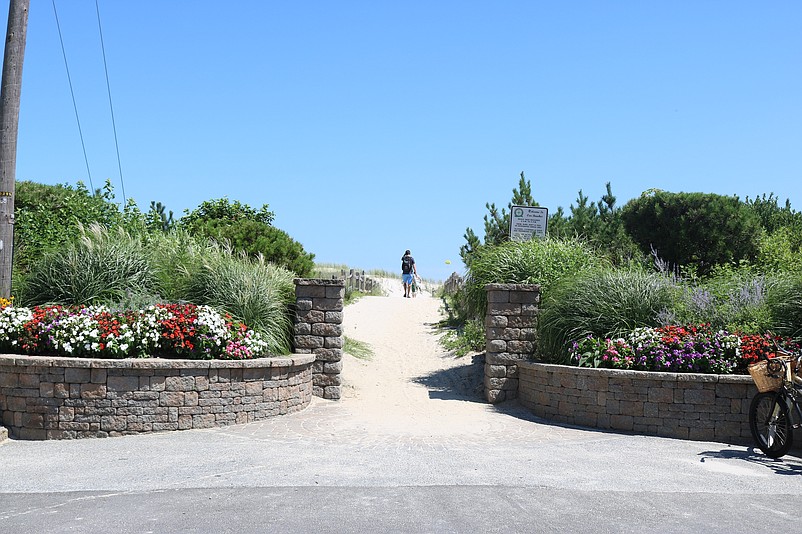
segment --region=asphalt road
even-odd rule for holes
[[[498,420],[492,431],[454,433],[406,432],[367,428],[354,410],[359,403],[316,400],[303,412],[258,423],[223,428],[93,440],[40,442],[8,441],[0,447],[0,532],[405,532],[763,532],[775,529],[791,530],[802,501],[802,460],[794,455],[775,462],[747,447],[610,433],[551,425],[536,420],[512,402],[495,408],[477,404]]]

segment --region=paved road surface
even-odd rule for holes
[[[222,428],[94,440],[39,442],[9,441],[0,446],[0,532],[540,532],[736,532],[797,531],[797,513],[802,507],[802,459],[795,455],[773,462],[747,447],[610,433],[553,425],[535,419],[513,402],[491,408],[478,395],[479,368],[468,358],[456,359],[438,349],[431,325],[438,318],[436,299],[366,298],[346,310],[346,335],[371,343],[376,353],[372,361],[347,360],[345,398],[338,402],[316,399],[304,412],[257,423]]]

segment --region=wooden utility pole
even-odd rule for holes
[[[2,87],[0,91],[0,297],[9,298],[11,293],[14,223],[15,176],[22,73],[29,7],[29,0],[10,0],[10,4],[2,76]]]

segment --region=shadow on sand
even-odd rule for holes
[[[468,355],[460,357],[449,354],[441,356],[441,358],[464,362],[464,365],[448,368],[415,378],[413,381],[428,388],[430,398],[444,400],[461,400],[484,403],[483,394],[483,382],[485,354]]]

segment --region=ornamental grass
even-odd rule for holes
[[[47,253],[31,264],[31,270],[24,278],[24,282],[19,289],[18,300],[22,304],[31,306],[49,304],[107,304],[125,299],[132,294],[140,295],[153,294],[158,290],[154,271],[140,240],[120,230],[111,232],[97,225],[91,225],[87,230],[81,228],[82,236],[78,241]]]
[[[481,250],[471,264],[470,270],[465,283],[465,304],[470,314],[476,318],[483,318],[487,305],[485,287],[487,283],[539,284],[543,295],[549,294],[553,286],[565,277],[604,263],[592,249],[582,241],[574,239],[548,238],[521,242],[508,242]]]
[[[225,310],[233,316],[261,333],[271,352],[278,354],[289,353],[293,320],[290,307],[294,302],[294,274],[283,268],[267,262],[260,256],[254,259],[232,252],[228,246],[210,246],[203,251],[199,262],[184,273],[183,297],[187,300]]]
[[[539,324],[539,339],[541,355],[550,357],[554,363],[568,363],[566,358],[572,342],[587,337],[616,339],[637,328],[660,325],[660,317],[679,298],[681,291],[673,279],[658,273],[651,273],[636,269],[613,269],[597,268],[583,271],[557,284],[551,292],[543,294],[542,307]]]
[[[133,236],[123,231],[110,231],[94,225],[84,230],[79,241],[49,252],[31,263],[31,272],[20,275],[17,303],[27,306],[59,306],[69,310],[95,310],[98,305],[116,315],[121,310],[164,309],[174,303],[191,303],[210,307],[239,324],[245,324],[259,334],[260,341],[270,354],[287,354],[290,350],[294,296],[293,274],[284,268],[265,262],[262,257],[252,258],[242,254],[233,253],[230,246],[194,237],[181,230],[144,236]],[[176,345],[160,349],[182,352],[185,347]],[[247,356],[251,346],[246,342],[241,351]],[[80,322],[80,316],[70,320]]]

